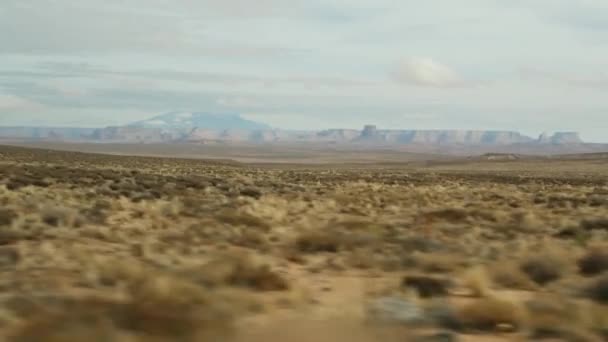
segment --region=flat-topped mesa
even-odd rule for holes
[[[533,141],[533,139],[518,132],[506,131],[485,131],[480,142],[482,144],[487,144],[506,145],[513,144],[528,143]]]
[[[182,137],[180,132],[158,128],[148,128],[125,126],[112,126],[101,129],[96,129],[88,138],[95,141],[118,142],[168,142],[173,141]]]
[[[575,132],[558,132],[553,135],[551,139],[554,144],[578,144],[583,143],[582,139],[580,137],[579,133]]]
[[[579,133],[575,132],[557,132],[549,137],[549,134],[545,132],[539,136],[537,142],[540,144],[579,144],[584,143],[580,137]]]
[[[387,134],[386,136],[385,131],[379,131],[375,125],[365,125],[363,129],[353,141],[365,143],[383,143],[388,141]]]
[[[366,126],[357,140],[369,143],[375,142],[405,144],[431,144],[448,145],[452,144],[473,145],[483,145],[487,144],[494,145],[504,145],[531,142],[535,140],[517,132],[503,131],[463,130],[378,130],[373,126]]]
[[[354,140],[361,135],[361,131],[353,129],[329,129],[316,133],[314,138],[320,141],[345,142],[349,142]]]
[[[377,128],[377,126],[373,125],[365,125],[361,135],[362,138],[371,138],[376,136],[378,131]]]

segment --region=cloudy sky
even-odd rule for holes
[[[336,127],[350,128],[372,123],[388,128],[455,128],[516,130],[535,135],[543,131],[576,130],[588,141],[608,141],[608,0],[185,0],[0,0],[0,125],[95,126],[121,124],[175,110],[238,113],[280,128],[313,129]]]

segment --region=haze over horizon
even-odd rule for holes
[[[365,0],[262,0],[258,1],[234,0],[131,0],[25,0],[0,3],[0,125],[104,126],[125,124],[176,110],[207,112],[234,112],[281,129],[361,128],[365,124],[376,124],[379,128],[516,130],[534,137],[544,131],[577,131],[588,142],[608,142],[605,133],[608,122],[608,71],[608,2],[604,0],[467,0],[456,2],[444,0],[413,1]]]

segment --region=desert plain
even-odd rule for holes
[[[30,147],[0,146],[0,336],[3,341],[317,341],[608,341],[608,154],[598,154],[544,157],[501,155],[486,155],[470,158],[437,158],[427,162],[420,154],[403,161],[395,151],[390,158],[367,158],[358,164],[356,153],[336,152],[337,164],[327,152],[314,163],[288,157],[289,150],[277,161],[258,158],[197,159],[194,151],[186,159],[172,153],[139,156],[61,151]]]

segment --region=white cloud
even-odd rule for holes
[[[463,86],[465,83],[460,75],[455,71],[449,67],[433,60],[429,58],[408,58],[402,62],[394,73],[393,76],[397,81],[408,84],[419,86],[443,88],[452,87]]]

